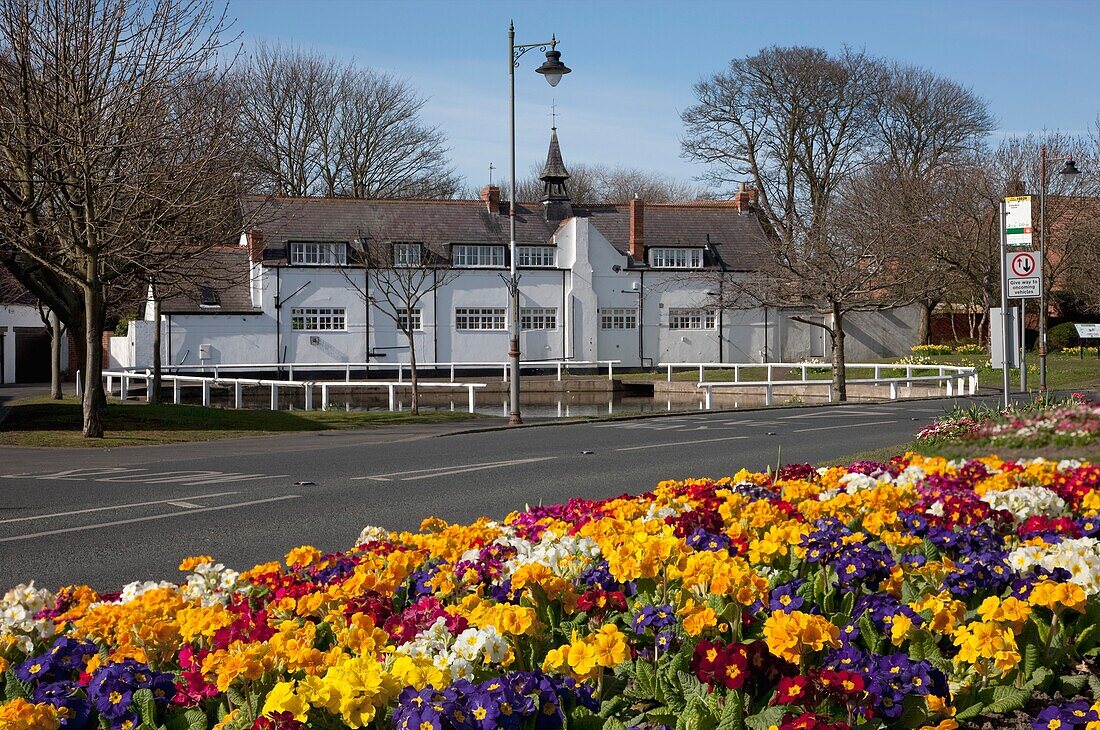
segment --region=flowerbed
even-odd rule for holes
[[[982,408],[961,410],[926,427],[917,434],[917,442],[939,446],[957,444],[985,447],[1010,447],[1076,446],[1091,444],[1100,436],[1100,404],[1088,402],[1077,393],[1074,398],[1063,401],[1039,401],[1031,405],[999,411]]]
[[[885,464],[864,462],[826,469],[789,465],[775,474],[740,472],[730,479],[663,482],[652,492],[632,497],[529,508],[502,521],[455,525],[428,518],[418,533],[392,533],[368,526],[354,549],[330,556],[306,546],[239,575],[203,555],[183,560],[184,583],[134,583],[115,595],[72,586],[55,594],[28,584],[9,591],[0,604],[1,729],[95,728],[197,730],[393,727],[416,730],[515,728],[711,728],[732,729],[955,728],[990,720],[1006,726],[1015,710],[1028,709],[1038,727],[1100,729],[1097,657],[1100,652],[1100,467],[1074,462],[980,460],[953,462],[910,454]]]

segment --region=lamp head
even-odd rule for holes
[[[1076,166],[1072,157],[1067,157],[1062,168],[1058,173],[1065,176],[1071,176],[1080,174],[1080,172]]]
[[[546,52],[546,60],[540,67],[536,69],[536,73],[543,74],[547,81],[552,87],[556,87],[560,81],[562,76],[571,72],[571,69],[564,65],[560,60],[561,53],[556,50],[556,38],[550,50]]]

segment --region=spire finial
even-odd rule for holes
[[[491,187],[492,183],[493,172],[495,168],[493,163],[491,161],[489,164],[489,179],[488,183]]]
[[[552,99],[552,106],[551,104],[552,112],[552,129],[556,129],[556,99]]]

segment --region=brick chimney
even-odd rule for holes
[[[748,187],[743,181],[733,199],[736,209],[740,212],[748,212],[754,208],[757,203],[758,193],[756,189]]]
[[[489,184],[481,190],[481,200],[486,202],[487,206],[488,212],[492,214],[499,214],[500,210],[501,191],[498,186]]]
[[[646,262],[644,240],[644,201],[636,197],[630,201],[629,241],[629,252],[632,258],[638,263],[644,264]]]
[[[263,261],[264,241],[262,232],[258,229],[253,229],[247,232],[247,238],[250,262],[259,263]]]

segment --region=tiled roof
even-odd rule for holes
[[[490,214],[484,201],[446,200],[373,200],[338,198],[245,198],[244,203],[245,217],[251,228],[261,229],[265,239],[264,264],[274,265],[286,262],[286,244],[291,241],[350,241],[363,235],[373,242],[419,242],[445,261],[448,257],[447,244],[458,242],[508,244],[507,202],[502,202],[499,214]],[[646,247],[706,247],[709,242],[717,256],[707,261],[731,270],[750,270],[759,266],[767,254],[765,235],[754,213],[741,213],[733,202],[702,201],[686,203],[646,204],[644,208],[644,231]],[[603,205],[573,210],[576,216],[586,217],[625,256],[629,247],[629,205]],[[542,244],[550,242],[558,224],[545,220],[541,203],[517,203],[517,243]]]
[[[247,248],[236,246],[211,249],[192,265],[192,269],[181,278],[183,282],[177,285],[177,290],[161,303],[162,314],[185,313],[221,314],[258,313],[259,309],[252,306],[249,283],[249,264]],[[208,287],[216,297],[218,303],[216,307],[202,306],[202,287]]]
[[[750,212],[740,212],[732,202],[720,201],[699,201],[697,202],[645,204],[643,209],[644,243],[647,248],[666,247],[713,247],[716,260],[708,253],[708,263],[729,270],[746,271],[758,268],[765,262],[768,251],[764,232],[755,214]],[[591,223],[620,253],[627,254],[629,249],[629,205],[600,205],[576,213],[588,217]]]
[[[249,227],[263,231],[265,247],[264,264],[286,263],[286,243],[293,241],[332,241],[349,242],[363,235],[373,242],[420,242],[436,255],[446,259],[449,255],[445,245],[455,242],[509,244],[507,204],[500,205],[501,214],[490,214],[484,201],[444,200],[372,200],[340,198],[246,198],[243,202]],[[544,220],[542,206],[538,203],[517,204],[516,226],[518,243],[546,243],[551,239],[558,224]]]

